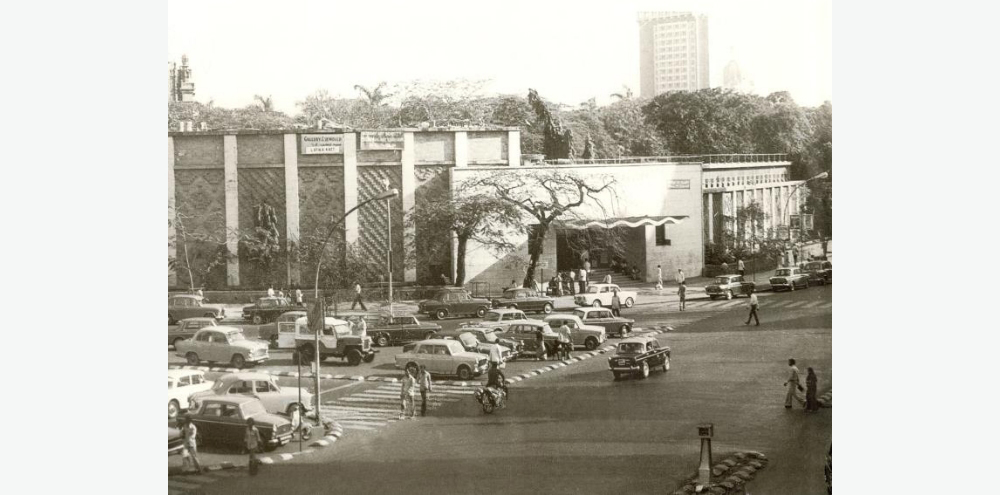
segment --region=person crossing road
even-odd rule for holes
[[[752,287],[749,290],[750,294],[750,298],[748,304],[750,311],[745,325],[749,325],[751,319],[755,320],[757,326],[761,325],[760,324],[757,312],[759,307],[758,299],[756,294]]]

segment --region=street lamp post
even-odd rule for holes
[[[811,181],[818,179],[826,178],[830,175],[828,171],[824,171],[817,175],[803,181],[797,185],[790,191],[785,204],[782,210],[788,217],[787,228],[788,232],[787,237],[788,242],[791,243],[791,234],[790,215],[788,215],[787,209],[790,199],[798,189],[798,188]],[[800,219],[800,242],[802,237],[803,223],[800,213],[799,221]],[[801,212],[801,205],[798,205],[798,208]]]
[[[397,189],[391,189],[362,202],[350,209],[336,222],[332,221],[327,235],[320,246],[318,252],[314,289],[314,304],[319,305],[319,310],[309,314],[321,319],[318,323],[309,322],[315,333],[314,350],[315,375],[316,425],[321,426],[320,411],[321,407],[319,341],[320,335],[325,322],[325,311],[323,301],[320,300],[318,290],[319,278],[325,246],[329,241],[337,227],[346,220],[350,214],[369,203],[380,200],[388,200],[400,194]]]

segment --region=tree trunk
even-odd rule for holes
[[[530,258],[525,277],[522,286],[528,288],[534,286],[534,274],[536,266],[542,252],[545,236],[548,230],[548,224],[537,226],[535,231],[536,235],[533,236],[529,235],[529,248]]]
[[[465,276],[466,270],[465,271],[466,248],[467,248],[468,236],[457,236],[457,265],[455,281],[455,287],[464,287]]]

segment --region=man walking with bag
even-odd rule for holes
[[[800,405],[804,405],[805,403],[804,399],[798,395],[798,391],[804,390],[799,380],[799,369],[795,366],[796,362],[795,359],[788,359],[789,371],[789,376],[784,384],[787,388],[785,403],[785,409],[792,409],[792,399],[794,398]]]
[[[751,287],[750,292],[750,298],[748,304],[750,311],[747,321],[746,320],[745,325],[749,325],[751,319],[756,320],[756,326],[760,325],[757,313],[758,307],[758,300],[755,291]]]
[[[360,304],[362,311],[368,311],[362,299],[361,292],[361,288],[360,284],[356,281],[354,285],[355,297],[352,303],[351,309],[354,310],[356,305]]]

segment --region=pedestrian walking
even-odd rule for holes
[[[661,265],[657,264],[657,289],[662,289],[663,285],[663,277]]]
[[[785,408],[788,409],[792,408],[792,400],[793,398],[801,404],[805,406],[805,402],[798,394],[798,392],[804,390],[799,381],[799,369],[795,366],[796,362],[795,359],[788,359],[789,371],[789,376],[784,385],[787,387],[787,390],[785,402]]]
[[[580,293],[586,293],[587,289],[587,282],[588,272],[586,268],[581,268],[579,274],[579,281]]]
[[[738,259],[737,261],[738,269],[738,273],[742,276],[746,275],[745,274],[745,267],[744,263],[742,259]]]
[[[202,470],[198,457],[197,448],[197,427],[190,418],[180,418],[183,442],[182,451],[183,469],[186,471],[189,465],[193,465],[194,471],[200,473]]]
[[[686,299],[686,283],[681,283],[678,287],[679,307],[679,311],[685,311]]]
[[[608,274],[606,274],[603,280],[603,283],[607,284],[611,284],[612,282],[612,276],[609,272]]]
[[[244,436],[244,441],[245,447],[249,455],[248,463],[250,475],[256,475],[259,468],[259,461],[256,456],[260,449],[263,442],[259,431],[255,424],[253,417],[247,419],[246,423],[247,425]]]
[[[401,394],[401,408],[400,419],[412,419],[414,416],[414,404],[416,385],[416,379],[410,369],[406,369],[402,383]]]
[[[420,364],[417,380],[419,384],[419,389],[422,401],[421,408],[421,416],[426,416],[427,404],[427,397],[428,393],[432,392],[432,383],[430,374],[426,369],[426,365]]]
[[[584,262],[584,270],[587,270],[585,271],[590,272],[591,270],[591,264],[589,260],[590,259],[585,259]]]
[[[680,284],[685,282],[685,276],[683,270],[679,268],[677,271],[677,274],[675,278],[676,283]]]
[[[442,273],[440,276],[442,284],[446,286],[450,284],[450,280],[449,279],[446,275]]]
[[[576,283],[575,279],[576,275],[575,270],[571,269],[568,274],[569,288],[570,295],[576,295]]]
[[[632,279],[635,280],[639,280],[639,275],[640,273],[638,268],[636,264],[634,263],[633,262],[632,269]]]
[[[537,359],[542,361],[546,361],[546,352],[543,331],[539,330],[536,337],[537,347]]]
[[[723,261],[722,265],[721,263],[722,274],[729,274],[729,266],[727,262]]]
[[[559,333],[560,349],[561,359],[570,359],[570,351],[572,347],[572,334],[570,329],[565,320],[564,320],[558,331]]]
[[[612,314],[617,317],[620,316],[621,303],[617,288],[614,288],[611,303]]]
[[[756,326],[760,325],[759,321],[758,314],[759,305],[758,300],[753,288],[749,289],[750,294],[748,303],[749,311],[748,318],[744,325],[749,325],[752,318],[756,322]]]
[[[297,288],[295,291],[295,301],[297,306],[304,306],[303,295],[302,291],[301,290]]]
[[[283,289],[284,288],[280,288],[277,294],[277,297],[280,298],[285,298],[285,293]]]
[[[817,395],[817,377],[812,367],[807,367],[806,390],[806,412],[814,412],[818,410],[819,406],[816,395]]]
[[[354,285],[355,296],[350,309],[354,310],[356,305],[360,304],[362,311],[368,311],[362,299],[361,288],[360,284],[356,281]]]
[[[270,297],[274,297],[275,293],[273,288],[274,287],[270,286],[269,287],[267,290],[267,296]]]
[[[204,300],[204,296],[203,291],[200,287],[196,292],[197,295]]]

